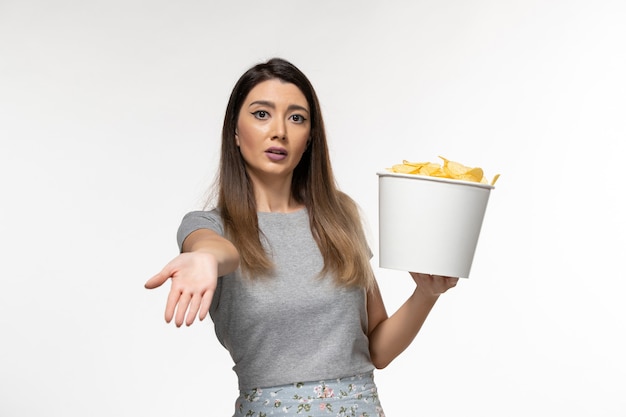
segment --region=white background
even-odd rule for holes
[[[215,338],[210,321],[179,329],[164,323],[163,312],[168,286],[149,292],[142,284],[176,254],[175,233],[183,213],[201,206],[217,165],[221,124],[228,96],[238,76],[251,65],[277,55],[292,61],[310,77],[323,104],[335,172],[341,187],[364,208],[375,242],[377,227],[377,171],[405,159],[437,161],[437,155],[484,168],[487,175],[502,174],[490,199],[470,278],[440,299],[417,339],[394,363],[375,374],[387,416],[626,416],[626,349],[624,185],[626,122],[626,4],[622,1],[486,1],[229,1],[0,1],[0,266],[0,416],[231,416],[237,391],[230,358]],[[388,310],[393,312],[412,289],[408,274],[376,268]]]

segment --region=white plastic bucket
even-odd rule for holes
[[[471,268],[490,193],[494,187],[486,184],[420,175],[379,172],[379,255],[379,266],[384,268],[464,278],[469,278]]]

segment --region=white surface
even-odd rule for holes
[[[622,0],[390,1],[265,2],[5,0],[0,2],[0,286],[0,413],[1,417],[230,416],[237,389],[230,358],[214,337],[210,322],[179,329],[162,322],[167,287],[150,292],[142,284],[176,254],[175,231],[184,212],[200,207],[216,166],[221,125],[228,94],[242,70],[275,54],[290,59],[310,76],[323,103],[335,172],[342,188],[360,203],[374,233],[377,229],[377,172],[402,159],[433,160],[439,155],[484,168],[487,177],[502,173],[491,195],[470,278],[441,298],[413,344],[389,367],[376,375],[387,417],[416,416],[624,416],[626,408],[626,313],[623,259],[626,242],[623,168],[626,103],[626,6]],[[412,290],[412,279],[406,273],[377,269],[381,290],[391,313]]]
[[[492,186],[464,181],[451,180],[420,175],[401,174],[379,171],[379,234],[379,267],[384,268],[463,278],[469,278],[474,257]]]

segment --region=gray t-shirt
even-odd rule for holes
[[[252,280],[243,277],[238,269],[235,273],[220,277],[210,310],[218,339],[229,352],[235,364],[233,370],[237,373],[240,390],[309,381],[326,380],[365,373],[374,369],[369,353],[367,331],[366,295],[364,289],[355,287],[344,288],[336,285],[331,276],[317,277],[323,266],[323,259],[311,232],[307,209],[289,213],[258,213],[259,225],[264,237],[262,241],[270,257],[277,267],[272,277]],[[193,211],[184,216],[176,237],[180,247],[187,236],[195,230],[205,228],[223,235],[223,224],[217,211]]]

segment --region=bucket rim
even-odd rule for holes
[[[495,188],[494,185],[462,180],[453,179],[449,178],[435,177],[425,175],[417,174],[408,174],[398,173],[387,171],[378,171],[377,174],[380,177],[386,176],[391,177],[406,178],[416,180],[423,180],[428,181],[448,183],[461,185],[470,186],[491,190]]]

